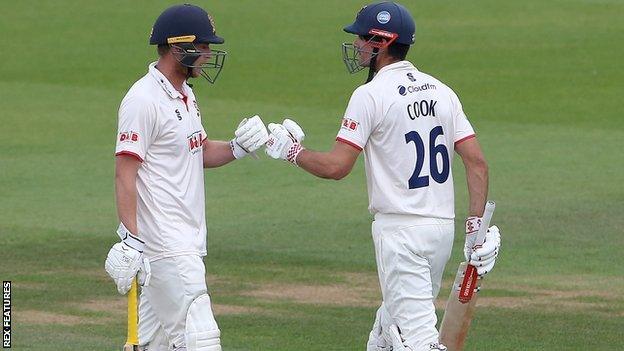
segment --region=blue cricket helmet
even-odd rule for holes
[[[177,5],[167,8],[157,19],[153,27],[150,37],[150,45],[154,45],[184,43],[196,43],[219,44],[224,43],[224,39],[216,35],[215,25],[213,19],[205,10],[197,6],[189,4]]]
[[[401,44],[410,45],[414,44],[415,40],[415,22],[409,11],[401,5],[393,2],[386,1],[372,4],[363,7],[358,13],[354,22],[348,26],[344,27],[344,31],[355,35],[364,36],[379,34],[379,31],[393,33],[399,36],[393,41]]]

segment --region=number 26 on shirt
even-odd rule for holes
[[[435,142],[437,137],[444,134],[441,126],[436,126],[429,132],[429,142],[428,153],[425,152],[425,146],[422,138],[417,131],[411,131],[405,134],[405,139],[406,143],[414,142],[416,152],[416,162],[414,170],[408,181],[409,189],[413,189],[425,187],[429,186],[429,176],[425,175],[420,175],[423,167],[425,158],[428,154],[429,159],[430,175],[436,183],[443,183],[448,179],[450,170],[450,163],[448,149],[443,143],[436,145]],[[438,168],[437,155],[440,155],[442,160],[441,169]]]

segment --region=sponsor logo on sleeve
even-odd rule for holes
[[[119,142],[126,143],[134,143],[139,141],[139,134],[136,132],[132,131],[129,131],[125,132],[120,132],[119,135]]]
[[[359,124],[360,123],[352,119],[344,117],[342,121],[341,128],[343,130],[350,131],[348,132],[353,132],[357,131]]]

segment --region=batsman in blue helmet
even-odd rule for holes
[[[415,43],[415,22],[409,11],[400,4],[386,1],[367,5],[358,12],[354,22],[343,28],[345,32],[356,35],[354,42],[342,45],[343,58],[349,72],[354,73],[368,67],[369,71],[367,81],[353,92],[341,122],[333,148],[326,153],[306,149],[302,143],[305,134],[300,126],[290,119],[269,124],[270,136],[266,146],[266,153],[273,158],[285,160],[318,177],[339,180],[350,173],[360,153],[364,153],[370,212],[374,215],[372,232],[382,298],[367,344],[367,351],[418,351],[447,350],[440,342],[434,303],[440,289],[443,272],[451,253],[454,235],[454,191],[452,165],[455,151],[461,158],[466,170],[469,198],[464,251],[466,261],[477,267],[478,275],[485,275],[493,269],[500,247],[500,235],[497,226],[489,227],[483,247],[475,247],[476,235],[482,221],[488,190],[488,168],[474,131],[455,92],[441,81],[417,69],[406,57],[411,45]]]
[[[157,45],[161,56],[171,50],[175,59],[180,63],[180,70],[185,72],[186,78],[197,77],[201,74],[205,78],[211,83],[215,82],[223,67],[227,53],[223,51],[211,49],[209,44],[224,44],[224,39],[217,35],[213,18],[201,8],[193,5],[186,4],[168,8],[158,17],[153,27],[149,41],[150,45]]]
[[[214,50],[211,46],[224,43],[224,39],[217,35],[214,20],[205,10],[197,6],[186,4],[169,7],[156,19],[149,43],[158,46],[158,60],[150,64],[147,73],[132,86],[119,106],[115,164],[116,205],[120,223],[117,230],[120,241],[111,248],[106,259],[105,268],[122,295],[128,292],[135,277],[141,286],[138,327],[138,350],[163,351],[221,351],[220,331],[213,315],[205,277],[205,268],[202,257],[206,255],[207,236],[205,210],[204,168],[219,167],[251,154],[268,140],[268,131],[259,116],[242,119],[229,142],[209,139],[202,123],[202,113],[188,79],[203,76],[213,84],[223,66],[225,52]]]

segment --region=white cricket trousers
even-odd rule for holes
[[[376,324],[383,329],[388,327],[387,323],[395,324],[398,328],[406,346],[413,351],[429,350],[429,344],[438,342],[439,335],[436,329],[437,318],[435,312],[434,301],[439,292],[444,268],[450,256],[454,237],[454,221],[449,219],[427,218],[414,215],[376,214],[372,229],[379,279],[383,301],[379,311],[387,313],[387,318],[380,318],[381,313],[377,313]]]
[[[148,351],[162,351],[175,350],[185,346],[185,340],[186,318],[189,307],[195,298],[207,292],[205,277],[205,267],[201,257],[196,255],[186,255],[160,259],[150,263],[152,276],[148,286],[142,288],[139,306],[139,342],[141,346],[148,345]]]

